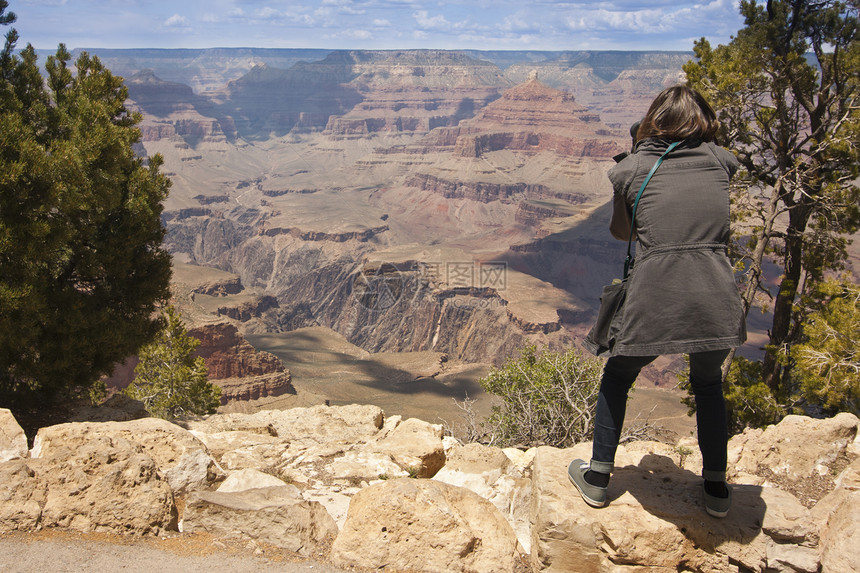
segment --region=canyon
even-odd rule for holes
[[[620,273],[623,245],[612,239],[607,229],[611,188],[604,173],[630,145],[628,126],[642,115],[656,92],[679,81],[687,53],[535,52],[490,52],[431,50],[346,51],[222,50],[92,50],[127,83],[130,109],[142,113],[140,154],[163,156],[164,170],[173,183],[163,216],[177,273],[194,280],[174,280],[174,296],[188,323],[203,340],[226,323],[236,329],[236,345],[250,339],[262,352],[291,345],[308,331],[328,350],[348,344],[376,365],[366,369],[386,373],[381,387],[402,379],[429,383],[449,402],[452,388],[480,393],[474,377],[514,356],[528,343],[559,351],[576,345],[591,325],[601,287]],[[257,381],[251,390],[230,389],[231,402],[272,403],[304,388],[314,396],[308,403],[339,399],[334,385],[303,386],[310,376],[293,380],[290,393]],[[663,362],[644,373],[650,386],[674,386],[673,362]],[[283,372],[302,368],[302,354],[283,352]],[[227,274],[210,285],[204,278],[214,269]]]

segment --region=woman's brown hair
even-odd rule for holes
[[[663,139],[669,141],[678,141],[686,139],[694,139],[705,142],[713,141],[719,125],[715,112],[708,103],[697,91],[685,86],[674,86],[664,90],[656,97],[639,126],[636,136],[637,141],[650,137]]]

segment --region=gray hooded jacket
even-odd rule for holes
[[[629,276],[627,296],[620,319],[620,333],[609,355],[645,356],[709,351],[737,347],[746,340],[746,332],[741,300],[726,251],[729,238],[729,181],[737,169],[737,160],[730,152],[711,143],[685,142],[668,154],[648,184],[639,202],[635,223],[635,232],[638,242],[635,264]],[[609,170],[608,175],[613,185],[616,206],[626,207],[628,231],[619,236],[617,221],[613,221],[613,234],[626,241],[629,230],[629,218],[637,193],[648,172],[668,146],[668,142],[647,138],[638,144],[634,152]]]

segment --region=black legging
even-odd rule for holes
[[[726,409],[722,389],[721,366],[730,350],[690,353],[690,382],[695,396],[698,440],[703,459],[703,474],[707,480],[724,481],[727,461],[727,428]],[[606,473],[612,470],[625,416],[628,392],[642,368],[654,360],[656,356],[616,356],[609,358],[605,366],[598,397],[595,425],[591,468]]]

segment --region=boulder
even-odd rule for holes
[[[194,492],[189,496],[180,529],[184,532],[206,532],[217,537],[236,537],[247,538],[277,546],[302,555],[310,556],[323,551],[337,534],[337,525],[321,504],[304,500],[296,486],[284,485],[231,492]]]
[[[342,441],[350,443],[361,443],[374,437],[383,426],[384,416],[383,412],[378,406],[353,404],[344,406],[333,407],[321,405],[307,408],[295,408],[287,410],[276,410],[262,411],[252,415],[268,420],[276,432],[277,436],[291,440],[308,440],[320,443],[335,441]]]
[[[458,572],[511,573],[518,559],[516,536],[502,515],[493,505],[470,490],[435,481],[402,478],[369,485],[354,496],[343,528],[332,546],[331,557],[335,565],[342,567],[390,568],[394,570],[447,573]]]
[[[187,430],[160,418],[145,418],[124,422],[86,422],[62,424],[39,429],[29,455],[33,458],[51,458],[67,449],[74,450],[102,437],[110,444],[127,441],[137,446],[139,452],[151,458],[162,477],[166,478],[168,483],[175,493],[182,494],[192,490],[206,487],[211,483],[223,478],[223,472],[209,455],[205,445]]]
[[[384,415],[381,409],[375,406],[354,404],[350,405],[333,407],[321,405],[307,408],[294,408],[286,410],[264,410],[251,414],[234,413],[213,415],[203,421],[187,423],[190,430],[206,433],[241,431],[272,435],[291,442],[303,440],[318,443],[337,441],[360,443],[375,437],[383,425]]]
[[[207,488],[210,484],[224,479],[225,475],[223,470],[207,452],[204,448],[194,448],[183,453],[177,463],[163,472],[166,479],[175,495],[183,495],[193,490]]]
[[[860,544],[860,459],[856,459],[838,478],[834,489],[811,510],[815,520],[820,526],[820,538],[819,547],[823,572],[860,572],[860,562],[857,558],[857,548]]]
[[[596,509],[584,503],[567,477],[567,465],[575,458],[590,459],[591,443],[583,443],[566,450],[544,447],[538,448],[534,462],[531,514],[532,532],[532,564],[536,570],[556,572],[610,571],[619,564],[650,568],[656,571],[675,571],[680,563],[689,571],[725,571],[735,566],[761,572],[774,563],[791,570],[804,571],[818,564],[814,549],[818,537],[807,510],[788,493],[753,485],[734,485],[733,506],[727,518],[717,519],[705,514],[701,488],[702,480],[698,473],[681,468],[663,444],[639,442],[634,452],[620,446],[616,455],[616,468],[609,486],[607,507]],[[787,542],[800,549],[785,552]]]
[[[142,450],[158,462],[160,468],[168,469],[177,463],[185,452],[194,449],[206,448],[203,444],[188,431],[166,420],[154,418],[143,419],[120,422],[90,422],[68,423],[41,428],[36,435],[30,454],[32,458],[50,457],[63,448],[73,449],[98,437],[119,438],[139,444]]]
[[[26,457],[28,449],[26,435],[9,409],[0,408],[0,463],[13,459]]]
[[[442,438],[443,430],[441,425],[433,424],[414,418],[410,418],[400,423],[384,437],[370,446],[373,450],[387,454],[403,469],[410,473],[413,477],[426,478],[432,477],[445,463],[446,456]]]
[[[536,453],[536,449],[534,447],[524,451],[516,448],[504,448],[502,451],[510,460],[514,466],[521,474],[526,475],[530,472],[530,468]]]
[[[222,457],[227,453],[242,450],[253,446],[277,444],[282,444],[286,447],[285,441],[267,433],[259,433],[248,431],[228,431],[208,433],[196,430],[191,430],[192,434],[204,444],[213,458],[222,464]]]
[[[740,435],[733,437],[729,444],[728,468],[736,474],[756,474],[761,466],[767,468],[775,474],[788,475],[797,480],[814,475],[827,475],[830,471],[830,465],[848,450],[857,438],[860,421],[854,414],[841,413],[832,418],[818,419],[794,415],[787,416],[779,423],[764,429],[747,429]]]
[[[53,458],[68,449],[74,451],[102,438],[109,444],[127,442],[136,445],[138,452],[152,459],[157,469],[168,481],[171,488],[179,494],[202,487],[224,476],[208,454],[205,445],[188,431],[168,421],[156,418],[145,418],[123,422],[90,422],[61,424],[40,429],[35,438],[33,447],[30,453],[32,458]]]
[[[234,492],[262,488],[284,486],[288,485],[285,482],[272,475],[253,469],[241,469],[229,473],[224,481],[217,489],[218,492]]]
[[[408,476],[409,472],[405,470],[387,453],[359,450],[352,450],[333,460],[328,467],[332,479],[349,482],[356,481],[370,481]]]
[[[252,414],[240,413],[218,413],[207,417],[201,420],[191,420],[182,424],[195,435],[234,432],[251,433],[274,437],[278,436],[276,430],[266,418]]]
[[[56,526],[87,532],[100,532],[142,534],[159,534],[167,530],[176,530],[177,512],[171,488],[159,473],[157,464],[141,445],[119,437],[97,435],[89,440],[77,442],[74,447],[53,445],[29,463],[34,471],[38,489],[45,488],[46,493],[39,526],[44,527]]]
[[[261,470],[270,470],[283,462],[283,456],[289,447],[280,441],[272,443],[261,443],[244,445],[233,450],[224,452],[220,457],[219,463],[224,470],[237,470],[247,468]]]
[[[40,521],[42,508],[45,504],[46,494],[46,485],[35,478],[35,473],[29,466],[26,460],[20,459],[16,459],[0,463],[0,532],[14,530],[30,531],[38,527]]]
[[[316,487],[318,488],[307,489],[302,492],[303,498],[309,501],[316,501],[323,505],[334,520],[340,531],[344,526],[350,503],[353,496],[360,491],[361,487]]]
[[[529,511],[531,487],[531,481],[523,477],[508,455],[500,449],[475,443],[450,449],[446,464],[432,479],[469,489],[492,503],[505,517],[514,530],[525,553],[530,551],[530,534]]]

